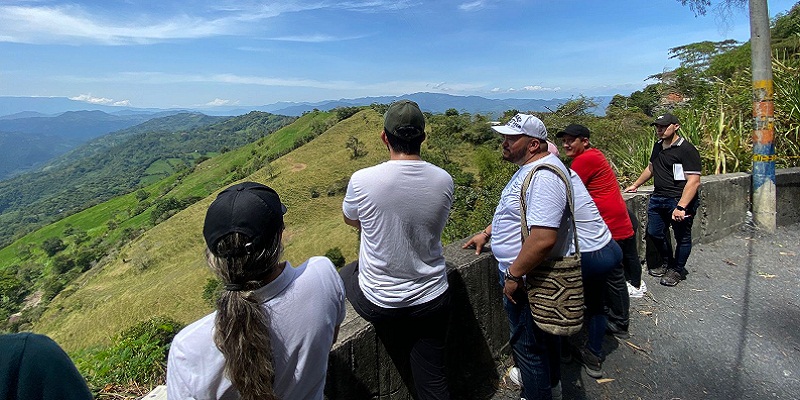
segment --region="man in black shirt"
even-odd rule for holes
[[[685,266],[691,251],[691,229],[698,205],[698,191],[700,186],[701,160],[699,153],[694,146],[677,133],[680,127],[679,120],[674,115],[667,113],[658,117],[651,125],[655,126],[659,140],[654,146],[648,166],[631,186],[627,187],[625,192],[636,192],[639,187],[654,176],[654,190],[649,200],[647,234],[655,245],[663,261],[660,266],[648,266],[650,276],[662,277],[660,283],[667,286],[676,286],[688,273]],[[671,225],[676,243],[674,255],[668,237]]]

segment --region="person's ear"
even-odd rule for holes
[[[382,130],[381,134],[381,138],[384,144],[386,144],[388,147],[388,141],[385,130]]]
[[[531,138],[531,139],[529,142],[529,150],[534,151],[536,150],[531,147],[535,144],[539,144],[537,145],[541,146],[541,141],[535,138]]]

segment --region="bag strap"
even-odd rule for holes
[[[551,171],[557,175],[566,185],[568,211],[570,212],[571,220],[573,231],[575,251],[576,255],[580,254],[576,224],[574,213],[574,208],[572,188],[571,182],[559,168],[551,164],[543,163],[534,167],[527,175],[523,181],[520,194],[521,228],[523,242],[528,238],[529,232],[526,215],[527,206],[526,202],[527,192],[534,173],[541,169],[546,169]]]

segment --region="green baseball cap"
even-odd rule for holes
[[[424,116],[416,102],[408,100],[400,100],[391,104],[384,115],[384,129],[386,133],[405,139],[412,139],[424,135],[425,123]]]

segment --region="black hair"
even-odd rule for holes
[[[399,153],[411,155],[419,155],[421,150],[421,144],[425,138],[424,131],[421,135],[416,128],[410,127],[404,127],[397,130],[398,131],[406,129],[413,129],[415,132],[411,134],[411,138],[401,137],[389,132],[386,132],[387,139],[392,150]]]

